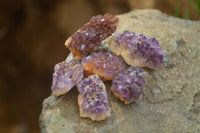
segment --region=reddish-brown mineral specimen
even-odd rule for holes
[[[78,90],[80,93],[78,97],[78,101],[80,112],[80,116],[83,117],[88,117],[94,121],[99,121],[107,119],[110,115],[110,110],[108,104],[108,100],[105,86],[99,77],[100,76],[94,75],[92,75],[87,78],[86,78],[77,85]]]
[[[81,81],[84,75],[83,73],[83,69],[81,65],[76,59],[73,59],[69,61],[64,61],[59,63],[55,65],[54,70],[55,72],[53,73],[52,90],[55,95],[58,96],[62,95],[68,92],[69,91],[76,85]]]
[[[128,104],[134,101],[136,101],[140,99],[142,97],[143,93],[143,87],[145,86],[146,82],[145,83],[145,78],[147,75],[147,74],[144,70],[137,66],[138,67],[133,67],[133,66],[128,69],[124,71],[122,72],[124,73],[120,73],[113,79],[112,84],[111,90],[115,96],[117,98],[125,102],[123,103]]]
[[[100,76],[103,81],[112,80],[116,74],[120,73],[121,72],[125,69],[125,64],[122,59],[113,53],[111,52],[99,52],[97,53],[93,53],[90,55],[82,59],[81,63],[84,69],[85,74],[87,75],[91,75],[95,74],[99,76]]]
[[[114,15],[108,14],[103,15],[99,15],[92,17],[88,23],[87,23],[75,33],[67,40],[65,44],[70,50],[73,54],[75,58],[79,59],[84,57],[88,55],[92,52],[96,50],[101,44],[102,40],[103,40],[112,35],[113,32],[115,32],[118,24],[118,17],[115,17]]]
[[[124,31],[124,33],[122,34],[116,33],[112,38],[110,41],[109,46],[110,50],[116,54],[122,56],[125,62],[133,66],[147,67],[150,68],[155,69],[161,67],[164,63],[163,59],[164,55],[163,51],[159,45],[158,41],[154,38],[149,37],[142,34],[138,34],[134,32]]]

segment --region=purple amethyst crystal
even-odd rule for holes
[[[87,23],[75,33],[67,40],[65,44],[70,50],[73,54],[75,58],[79,59],[84,57],[88,55],[92,52],[96,50],[101,44],[102,40],[103,40],[112,35],[113,32],[115,32],[117,27],[119,18],[113,15],[109,14],[104,14],[106,15],[99,15],[92,17],[88,23]]]
[[[87,78],[86,78],[77,85],[78,90],[80,93],[78,97],[78,100],[80,112],[80,116],[83,117],[88,117],[93,120],[97,121],[104,120],[110,116],[110,108],[109,110],[107,95],[105,86],[98,75],[92,75]]]
[[[120,73],[121,72],[125,69],[125,64],[123,60],[119,57],[113,53],[111,52],[101,52],[97,53],[93,53],[90,55],[82,59],[81,63],[84,69],[86,75],[96,74],[96,75],[100,76],[103,81],[110,80],[112,80],[116,74]]]
[[[160,46],[159,45],[158,41],[154,38],[149,37],[142,34],[138,34],[134,32],[126,31],[125,30],[122,34],[116,33],[112,38],[109,44],[109,49],[110,47],[111,51],[118,55],[121,55],[126,62],[127,63],[133,66],[148,67],[154,69],[161,67],[164,63],[163,61],[164,53]]]
[[[72,88],[79,83],[82,79],[84,75],[83,73],[83,69],[80,63],[75,59],[73,59],[69,61],[64,61],[59,63],[55,65],[54,69],[52,85],[52,90],[55,95],[58,96],[62,95],[66,93],[72,89],[70,88]]]
[[[131,102],[139,100],[142,97],[143,93],[143,86],[144,88],[146,81],[145,83],[145,78],[147,75],[148,74],[139,67],[133,67],[133,66],[131,67],[123,72],[123,73],[118,74],[113,80],[111,89],[113,93],[116,97],[122,101],[124,101],[126,105],[127,104],[131,103]]]

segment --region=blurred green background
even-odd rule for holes
[[[108,12],[114,14],[121,14],[132,10],[149,8],[158,9],[167,14],[186,19],[199,20],[200,16],[200,0],[0,0],[0,59],[1,63],[0,68],[0,133],[40,133],[38,120],[42,105],[42,101],[51,94],[51,83],[54,64],[64,60],[67,56],[69,52],[64,45],[66,39],[88,21],[91,16]]]

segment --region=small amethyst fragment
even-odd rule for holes
[[[147,67],[152,69],[156,69],[160,67],[164,64],[163,57],[164,57],[164,53],[160,46],[159,45],[158,41],[154,38],[149,37],[142,34],[138,34],[134,32],[126,31],[125,30],[122,34],[116,33],[112,38],[109,44],[109,47],[111,51],[118,55],[121,55],[125,61],[127,63],[133,66]]]
[[[52,90],[55,95],[58,96],[62,95],[68,92],[69,91],[81,81],[84,75],[83,73],[83,69],[80,63],[75,59],[73,59],[69,61],[64,61],[59,63],[55,65],[54,69],[52,85]]]
[[[147,75],[147,74],[144,70],[137,66],[138,67],[133,67],[133,66],[128,69],[124,71],[124,72],[117,75],[112,82],[111,90],[115,96],[117,98],[125,102],[123,103],[128,104],[130,103],[138,100],[142,97],[143,93],[143,87],[145,86],[146,82],[145,83],[145,78]]]
[[[100,76],[94,75],[92,75],[87,78],[86,78],[77,85],[78,90],[80,93],[78,97],[78,101],[80,113],[81,118],[82,117],[88,117],[94,121],[99,121],[107,119],[109,116],[110,118],[110,110],[108,104],[108,100],[105,86],[99,77]]]
[[[99,76],[100,76],[103,81],[112,80],[116,74],[120,73],[121,72],[125,69],[125,64],[123,60],[119,57],[113,53],[111,52],[99,52],[97,53],[93,53],[90,55],[82,59],[81,63],[84,69],[85,74],[87,75],[91,75],[95,74]]]
[[[113,15],[106,13],[108,14],[103,15],[99,15],[92,17],[88,23],[87,23],[75,33],[67,40],[65,44],[70,50],[73,54],[75,58],[80,59],[88,55],[92,52],[96,50],[101,44],[102,40],[103,40],[112,35],[113,32],[115,32],[117,27],[119,18]]]

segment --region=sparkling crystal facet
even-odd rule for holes
[[[95,74],[100,76],[103,81],[110,80],[112,80],[115,75],[121,72],[125,69],[125,64],[122,59],[113,53],[111,52],[100,52],[96,53],[93,53],[90,55],[82,59],[81,63],[84,69],[86,75],[88,75]]]
[[[145,86],[146,82],[145,83],[145,78],[147,75],[147,73],[143,71],[144,70],[139,67],[133,67],[133,66],[119,74],[113,79],[111,89],[114,95],[122,101],[123,101],[127,104],[140,99],[142,97],[143,93],[143,87]]]
[[[99,15],[92,17],[88,23],[87,23],[75,33],[67,40],[65,44],[70,50],[73,54],[75,58],[79,59],[88,55],[92,52],[96,50],[101,44],[102,40],[103,40],[110,36],[114,31],[115,33],[118,23],[118,17],[113,16],[115,15],[108,14],[104,14],[106,15]]]
[[[93,120],[100,121],[98,120],[103,120],[110,116],[110,108],[109,110],[107,95],[105,86],[98,75],[92,75],[87,78],[86,78],[77,85],[78,90],[80,93],[78,99],[79,106],[80,112],[80,116],[83,117],[88,117],[92,119]]]
[[[67,93],[67,92],[81,81],[84,75],[83,74],[83,69],[81,65],[76,59],[73,59],[69,61],[64,61],[59,63],[55,65],[54,70],[55,72],[53,74],[52,89],[53,93],[57,96]]]
[[[121,55],[125,61],[129,64],[133,66],[148,67],[154,69],[161,67],[164,63],[163,61],[164,53],[160,46],[159,45],[158,41],[154,38],[149,37],[142,34],[138,34],[134,32],[125,31],[121,34],[117,33],[114,35],[113,36],[111,40],[110,39],[109,47],[111,51],[118,55]]]

